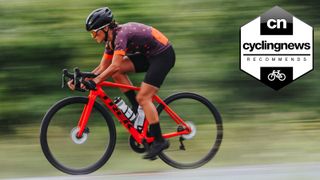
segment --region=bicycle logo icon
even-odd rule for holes
[[[280,80],[280,81],[284,81],[286,79],[286,75],[285,74],[280,72],[280,70],[273,70],[271,74],[270,72],[268,75],[268,80],[270,81],[274,81],[276,78]]]

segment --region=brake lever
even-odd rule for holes
[[[78,80],[77,81],[78,74],[78,70],[80,69],[74,68],[74,78],[73,76],[74,80],[74,85],[77,90]]]
[[[78,79],[80,80],[77,79],[77,85],[75,86],[75,90],[82,92],[86,92],[86,90],[81,88],[81,82],[82,78]]]
[[[68,74],[68,70],[67,69],[63,69],[62,78],[62,86],[60,87],[64,88],[66,83],[66,78],[65,78]]]
[[[61,88],[64,88],[65,86],[66,81],[65,80],[65,76],[66,75],[62,74],[62,84]]]
[[[90,82],[84,81],[81,82],[86,86],[87,91],[88,90],[97,90],[97,88],[95,87],[93,88],[89,86],[92,86],[88,83]]]

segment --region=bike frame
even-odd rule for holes
[[[82,135],[85,130],[87,124],[94,104],[97,98],[101,99],[107,107],[127,130],[138,143],[141,144],[145,141],[149,143],[153,142],[154,138],[152,137],[148,137],[147,134],[149,124],[147,118],[144,122],[143,129],[141,133],[137,130],[136,130],[131,122],[121,111],[109,96],[105,92],[101,87],[123,88],[138,91],[141,89],[138,87],[105,81],[101,83],[97,84],[97,90],[91,90],[88,96],[89,100],[87,104],[85,105],[78,123],[79,130],[77,134],[78,137],[82,137]],[[163,134],[163,138],[169,138],[185,134],[189,134],[191,132],[191,128],[159,97],[160,96],[154,95],[153,100],[164,107],[164,111],[177,123],[185,127],[185,129],[179,132],[174,132]]]

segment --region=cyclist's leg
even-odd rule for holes
[[[170,47],[162,53],[154,57],[151,57],[149,60],[150,65],[146,74],[144,81],[141,86],[141,88],[137,96],[137,100],[142,107],[145,113],[150,125],[150,132],[155,138],[155,140],[148,152],[143,158],[150,159],[154,159],[155,156],[159,154],[162,150],[167,149],[169,145],[168,141],[164,140],[162,136],[159,120],[158,113],[152,101],[153,96],[157,93],[164,80],[166,76],[170,70],[174,65],[175,61],[175,56],[172,47]]]
[[[132,85],[132,83],[126,73],[129,72],[134,72],[134,66],[132,62],[128,60],[125,60],[120,66],[120,70],[116,73],[112,75],[113,80],[117,83],[125,84],[128,85]],[[137,111],[138,106],[138,102],[136,100],[136,94],[134,90],[127,89],[123,88],[120,88],[120,91],[125,94],[125,95],[131,103],[133,112],[136,113]]]
[[[162,53],[156,56],[151,58],[148,60],[150,64],[146,73],[144,81],[142,84],[137,96],[137,100],[142,107],[150,124],[154,124],[159,122],[158,114],[156,109],[152,101],[153,96],[157,93],[159,89],[166,77],[169,72],[174,65],[175,63],[175,55],[172,47],[170,47]]]
[[[149,122],[149,124],[154,124],[159,122],[158,114],[156,108],[153,103],[152,101],[152,97],[157,93],[159,88],[154,86],[147,83],[142,82],[140,89],[139,93],[138,91],[137,100],[138,102],[142,107]]]
[[[112,75],[113,80],[117,83],[125,84],[128,85],[132,85],[132,83],[127,75],[128,72],[134,72],[135,70],[134,65],[131,61],[125,60],[121,63],[119,71]],[[129,90],[127,89],[120,88],[121,92],[126,92]]]
[[[115,82],[128,85],[132,85],[132,83],[129,78],[127,74],[127,73],[132,72],[145,72],[149,65],[144,57],[140,55],[133,55],[131,56],[124,56],[124,60],[121,64],[120,66],[120,70],[112,76]],[[136,99],[136,94],[134,90],[124,89],[125,88],[120,88],[121,92],[123,92],[129,100],[132,105],[132,110],[136,113],[137,113],[138,103]]]
[[[132,72],[135,70],[131,61],[124,61],[120,66],[120,70],[116,73],[112,75],[113,80],[117,83],[124,84],[132,86],[132,83],[129,78],[126,72]],[[139,105],[136,99],[136,92],[133,90],[122,88],[120,88],[120,91],[125,94],[125,95],[130,102],[132,106],[132,111],[137,114],[137,110]]]
[[[142,158],[149,159],[155,159],[156,156],[163,150],[169,147],[169,142],[162,137],[161,128],[160,129],[159,118],[158,113],[155,106],[152,101],[152,97],[158,92],[158,87],[148,84],[143,82],[141,86],[140,90],[137,96],[137,101],[138,99],[139,104],[143,109],[145,113],[146,117],[149,122],[150,126],[150,132],[152,136],[154,136],[155,140],[152,144],[146,155]]]

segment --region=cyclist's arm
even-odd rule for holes
[[[115,40],[114,41],[115,47],[113,51],[112,49],[112,53],[113,55],[111,64],[104,71],[100,73],[101,74],[92,80],[97,84],[100,83],[110,77],[118,71],[120,70],[120,66],[126,53],[125,51],[127,43],[127,38],[126,36],[127,34],[119,32]],[[107,48],[105,52],[106,53],[111,52],[110,49]]]
[[[111,65],[113,55],[107,54],[105,53],[102,58],[100,64],[91,72],[95,74],[100,74]]]
[[[113,57],[113,58],[110,65],[102,72],[101,71],[100,75],[95,78],[94,77],[94,82],[97,84],[102,82],[109,77],[113,76],[112,75],[120,70],[120,64],[121,64],[123,60],[123,56],[125,55],[115,54]]]
[[[100,67],[101,65],[100,66],[101,62],[95,69],[91,71],[91,72],[95,74],[99,74]]]

